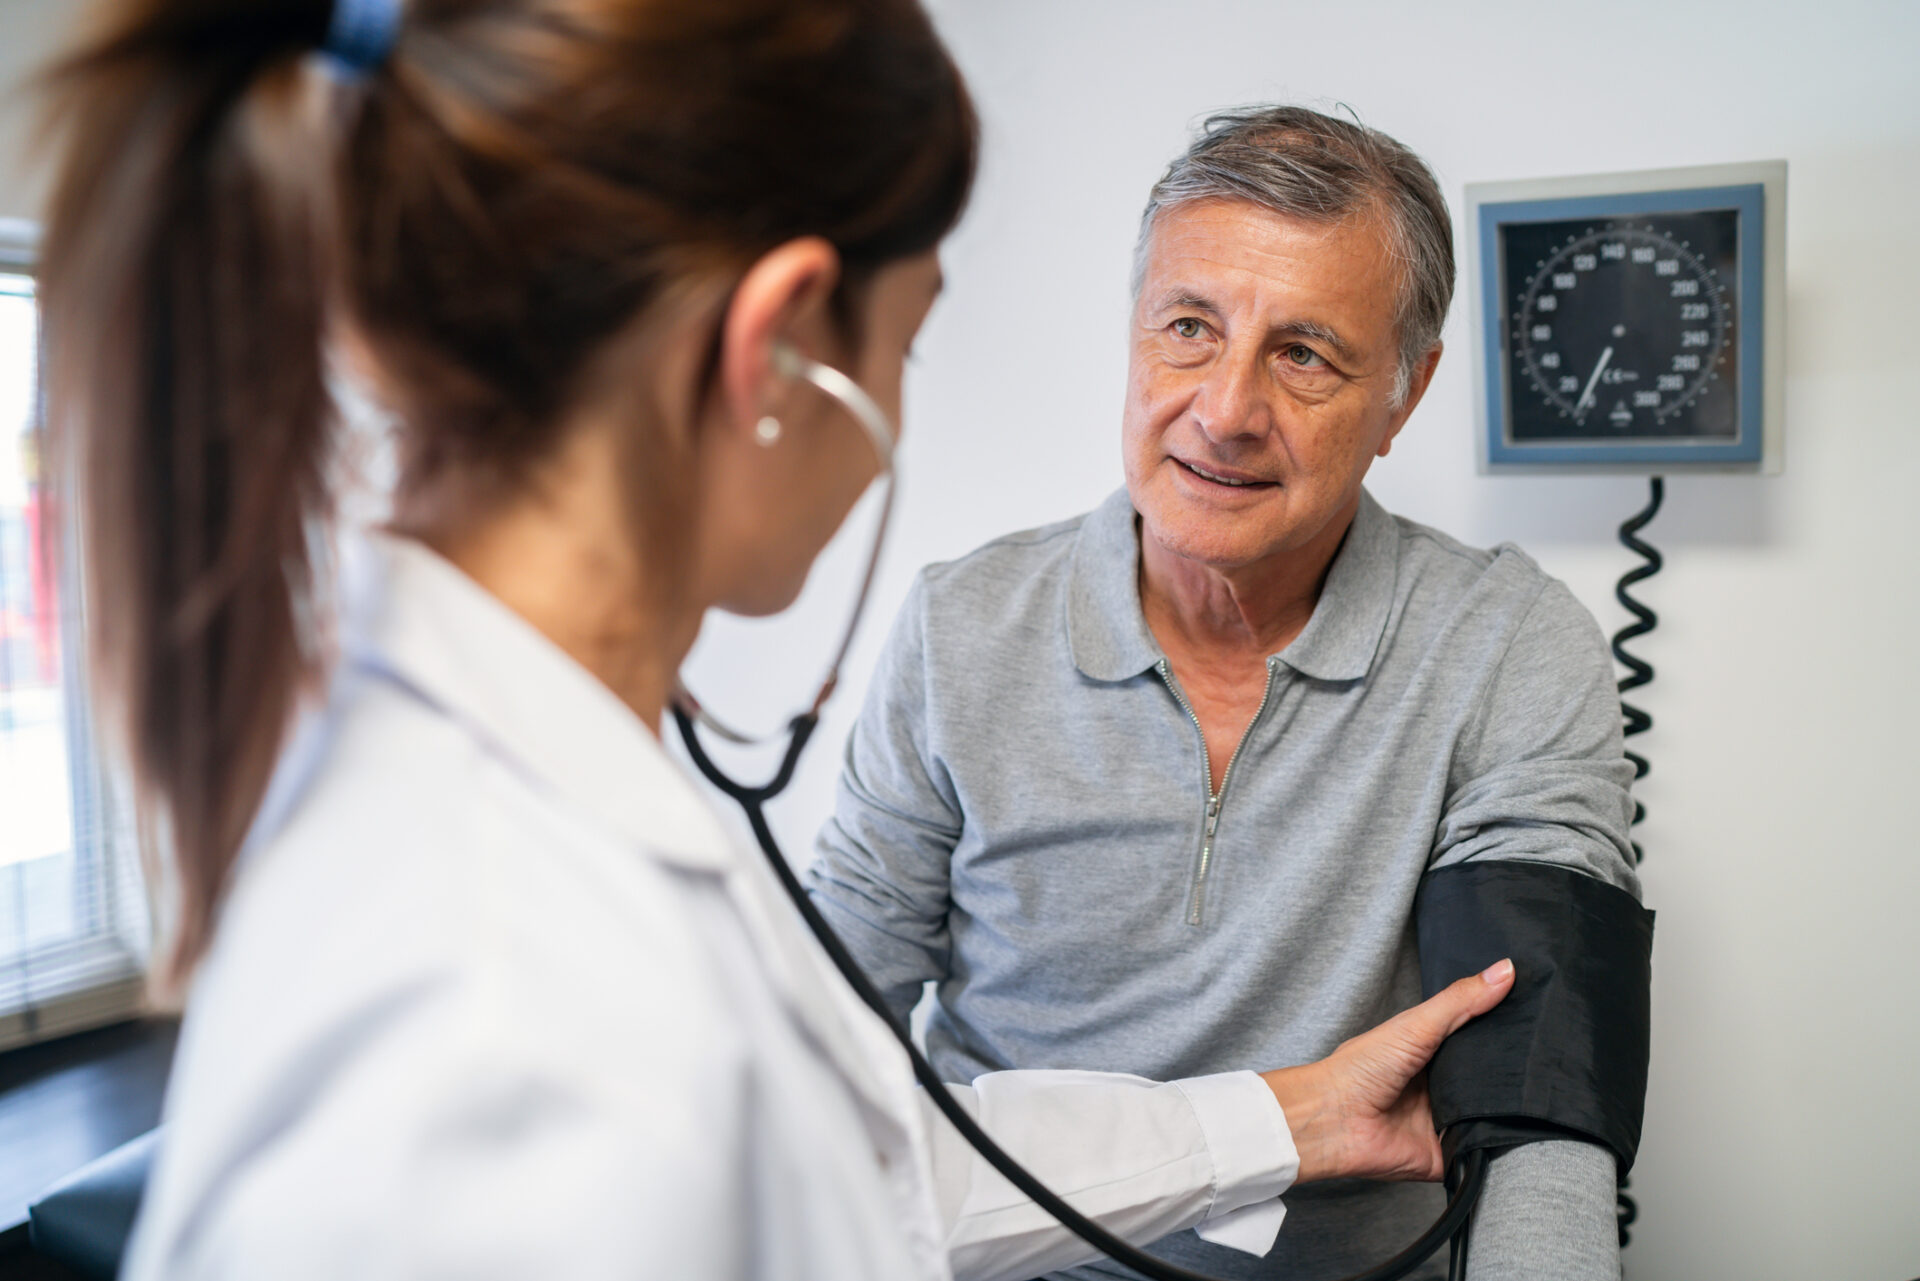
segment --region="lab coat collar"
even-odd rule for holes
[[[393,679],[468,729],[482,743],[564,802],[568,810],[604,824],[616,837],[668,864],[721,876],[765,961],[766,972],[804,1028],[851,1083],[876,1124],[899,1125],[898,1105],[849,1022],[850,991],[836,992],[813,942],[765,869],[749,866],[698,788],[629,707],[544,635],[445,560],[417,541],[370,533],[350,549],[342,579],[343,648],[350,663],[364,672]]]
[[[1083,520],[1074,549],[1068,589],[1067,624],[1070,649],[1079,671],[1096,680],[1121,681],[1153,668],[1164,656],[1146,623],[1140,596],[1138,521],[1129,496],[1123,487]],[[1359,680],[1368,674],[1392,609],[1397,578],[1398,538],[1393,518],[1363,488],[1357,513],[1329,570],[1321,596],[1305,629],[1276,657],[1304,676],[1329,681]]]
[[[370,531],[347,540],[341,578],[342,648],[349,664],[394,678],[451,717],[543,788],[564,798],[568,808],[598,822],[662,860],[695,870],[725,872],[737,864],[736,848],[693,783],[633,711],[546,636],[440,556],[416,541]]]

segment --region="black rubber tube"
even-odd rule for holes
[[[1664,478],[1656,476],[1650,479],[1650,497],[1647,506],[1619,526],[1619,542],[1642,557],[1644,562],[1623,574],[1616,585],[1616,600],[1637,619],[1619,630],[1612,636],[1612,652],[1617,661],[1628,668],[1631,674],[1618,681],[1618,690],[1622,695],[1651,683],[1655,674],[1653,666],[1625,648],[1627,642],[1651,633],[1657,627],[1658,614],[1630,593],[1630,588],[1660,572],[1664,561],[1658,550],[1636,536],[1659,513],[1664,497]],[[1652,715],[1622,698],[1625,737],[1640,735],[1652,727]],[[1634,767],[1636,780],[1645,777],[1651,768],[1646,758],[1630,750],[1624,754]],[[1645,807],[1636,799],[1632,825],[1645,819]],[[1637,841],[1632,846],[1636,865],[1644,856]]]
[[[818,723],[811,713],[794,719],[790,744],[774,779],[757,789],[743,786],[722,773],[706,753],[691,719],[677,706],[672,714],[696,768],[717,788],[742,806],[759,846],[791,901],[845,980],[893,1034],[909,1056],[915,1076],[942,1113],[977,1152],[1020,1191],[1089,1245],[1153,1281],[1217,1281],[1157,1258],[1124,1241],[1075,1210],[996,1143],[958,1103],[872,983],[819,912],[778,847],[764,813],[764,805],[790,782],[800,753]],[[1487,1153],[1478,1150],[1464,1155],[1453,1173],[1457,1178],[1444,1213],[1419,1239],[1387,1261],[1342,1281],[1399,1281],[1463,1229],[1469,1220],[1484,1181]]]
[[[1664,477],[1650,477],[1648,505],[1619,526],[1619,542],[1642,557],[1644,562],[1623,574],[1616,586],[1617,601],[1635,615],[1636,621],[1618,630],[1612,638],[1612,652],[1617,661],[1629,669],[1630,675],[1619,680],[1617,688],[1622,697],[1623,735],[1628,738],[1646,732],[1654,724],[1650,713],[1624,700],[1625,693],[1649,685],[1656,675],[1653,665],[1625,649],[1625,642],[1650,634],[1657,627],[1658,614],[1630,593],[1630,588],[1660,572],[1664,561],[1658,550],[1637,536],[1660,511],[1664,496]],[[1623,1176],[1617,1196],[1616,1222],[1619,1245],[1624,1249],[1630,1242],[1630,1228],[1638,1216],[1637,1201],[1627,1193],[1628,1179]],[[1650,761],[1629,749],[1625,754],[1634,767],[1636,781],[1650,773]],[[1630,826],[1640,824],[1647,814],[1644,804],[1636,797]],[[1644,851],[1637,841],[1629,840],[1636,866],[1644,860]]]

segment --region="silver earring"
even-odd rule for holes
[[[755,429],[755,438],[761,446],[770,448],[777,443],[781,436],[783,428],[779,420],[770,414],[759,419]]]

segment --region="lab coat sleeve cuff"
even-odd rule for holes
[[[1207,1242],[1262,1256],[1272,1249],[1287,1211],[1279,1196],[1293,1185],[1298,1173],[1299,1158],[1285,1115],[1271,1089],[1258,1074],[1246,1070],[1174,1082],[1190,1102],[1214,1164],[1213,1201],[1206,1218],[1194,1230]]]

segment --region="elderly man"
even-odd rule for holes
[[[1429,170],[1407,149],[1377,132],[1295,107],[1218,116],[1153,190],[1139,233],[1123,443],[1127,486],[1085,517],[1011,536],[922,574],[902,612],[848,750],[836,816],[822,833],[811,887],[824,912],[902,1015],[936,983],[926,1035],[932,1059],[949,1080],[1017,1066],[1119,1070],[1164,1079],[1319,1057],[1420,996],[1410,910],[1424,872],[1470,859],[1563,863],[1637,892],[1627,837],[1631,806],[1612,665],[1592,617],[1518,549],[1477,550],[1384,511],[1361,487],[1373,459],[1385,456],[1433,377],[1455,274],[1448,214]],[[1493,1161],[1472,1237],[1474,1278],[1617,1278],[1613,1158],[1601,1148],[1565,1139],[1510,1150]],[[1228,1250],[1188,1232],[1158,1243],[1157,1254],[1224,1277],[1336,1277],[1385,1260],[1435,1219],[1444,1196],[1434,1185],[1344,1183],[1290,1193],[1285,1228]],[[1109,1263],[1074,1276],[1133,1276]]]

